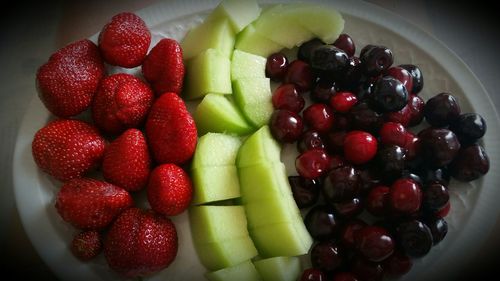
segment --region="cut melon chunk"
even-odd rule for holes
[[[293,19],[300,25],[311,32],[325,43],[330,44],[334,42],[342,32],[344,28],[344,21],[340,13],[336,9],[323,5],[307,3],[292,3],[283,6],[284,10],[283,12],[289,15],[289,17]]]
[[[214,271],[233,266],[257,256],[258,253],[250,237],[246,236],[241,238],[219,242],[195,244],[195,247],[201,262],[208,270]]]
[[[293,196],[289,193],[282,194],[277,194],[272,198],[251,202],[244,205],[248,223],[248,228],[252,229],[269,225],[288,222],[296,221],[300,216],[299,210],[296,205]]]
[[[193,241],[195,244],[199,244],[215,242],[222,242],[248,236],[247,223],[246,217],[243,206],[192,206],[189,210],[189,215],[192,233]]]
[[[194,99],[202,97],[209,93],[224,94],[231,94],[232,90],[231,81],[230,62],[229,58],[222,55],[215,49],[209,49],[200,53],[194,58],[186,63],[186,78],[184,90],[185,99]]]
[[[234,98],[236,102],[243,114],[251,124],[257,127],[260,127],[269,123],[270,118],[274,110],[272,102],[272,94],[270,86],[270,78],[241,78],[233,81]]]
[[[199,138],[193,159],[192,166],[194,168],[216,166],[234,165],[236,163],[236,159],[239,149],[242,144],[242,140],[238,137],[220,133],[208,133]]]
[[[218,6],[215,10],[220,10],[224,12],[224,13],[230,21],[236,34],[242,30],[249,24],[259,17],[261,10],[256,0],[223,0]]]
[[[231,78],[233,81],[242,78],[266,78],[265,74],[265,70],[267,59],[264,57],[256,55],[239,50],[234,50],[233,55],[231,61]]]
[[[238,168],[241,168],[258,164],[270,162],[280,162],[281,148],[280,144],[273,138],[268,125],[262,127],[246,139],[241,146],[238,152],[236,160],[236,164]]]
[[[344,21],[341,14],[333,8],[328,6],[308,3],[293,3],[289,4],[282,4],[273,6],[263,11],[258,19],[248,26],[236,36],[235,48],[251,53],[267,57],[271,54],[279,51],[284,48],[292,48],[314,38],[319,38],[326,43],[333,43],[343,31],[344,27]]]
[[[246,52],[265,57],[267,58],[270,55],[283,49],[285,47],[277,43],[257,33],[255,28],[252,23],[239,33],[237,35],[235,44],[235,48]]]
[[[277,257],[259,260],[254,262],[255,267],[260,275],[264,281],[294,281],[298,280],[302,271],[301,268],[300,259],[297,257],[291,257]]]
[[[308,253],[313,241],[306,229],[304,224],[301,219],[300,221],[282,223],[265,226],[249,230],[252,239],[258,251],[260,256],[265,258],[281,256],[299,256]]]
[[[273,163],[263,163],[241,168],[238,169],[240,188],[243,203],[245,204],[253,202],[260,202],[264,200],[275,200],[284,198],[287,194],[291,194],[291,190],[284,187],[289,187],[288,183],[288,179],[286,175],[286,169],[284,164],[279,162]]]
[[[287,4],[279,4],[263,12],[259,18],[253,23],[257,33],[264,37],[290,49],[303,43],[314,37],[313,33],[298,23],[296,19],[292,14],[288,13],[289,9]]]
[[[197,130],[199,135],[203,135],[210,132],[233,134],[241,136],[252,132],[256,129],[252,126],[251,126],[234,103],[227,99],[225,95],[215,94],[207,94],[198,105],[193,116],[196,123]]]
[[[240,189],[237,168],[234,166],[223,166],[205,167],[195,168],[191,170],[194,190],[192,204],[196,205],[236,198],[240,197]]]
[[[181,46],[183,51],[183,57],[185,61],[195,57],[202,52],[208,49],[216,49],[221,54],[228,58],[231,56],[234,48],[235,40],[235,34],[228,19],[223,17],[209,17],[204,22],[188,31],[188,32],[181,42]]]
[[[208,280],[213,281],[263,281],[259,274],[254,265],[251,261],[246,261],[234,266],[222,269],[217,271],[206,273],[205,276]]]

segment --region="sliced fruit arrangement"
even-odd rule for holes
[[[78,230],[68,248],[82,261],[94,259],[102,250],[109,267],[124,277],[132,278],[151,275],[169,266],[175,259],[178,249],[177,230],[169,217],[188,212],[192,241],[209,280],[327,280],[381,280],[384,276],[401,276],[411,269],[413,259],[424,256],[445,237],[448,229],[444,218],[450,210],[450,177],[460,181],[474,181],[489,171],[489,158],[480,141],[486,132],[486,121],[477,113],[462,113],[458,99],[449,93],[441,93],[425,101],[417,94],[424,89],[422,70],[412,63],[395,66],[392,51],[385,46],[367,45],[357,52],[353,39],[343,32],[344,21],[340,13],[331,7],[307,3],[279,4],[260,8],[256,1],[222,0],[203,22],[189,31],[181,42],[165,37],[151,47],[151,33],[143,20],[133,13],[120,13],[103,26],[97,44],[89,40],[76,41],[58,50],[39,69],[36,77],[39,96],[46,108],[58,118],[36,132],[32,144],[33,159],[42,172],[62,182],[55,195],[55,207],[60,218]],[[299,152],[294,164],[298,175],[289,175],[282,159],[282,148],[296,145]],[[139,70],[143,76],[121,73],[106,75],[106,64]],[[143,191],[149,207],[140,210],[133,201]],[[182,98],[198,101],[192,116]],[[297,60],[285,56],[282,49],[297,53]],[[90,122],[81,113],[91,109]],[[312,267],[303,269],[304,256]]]
[[[195,188],[194,204],[212,204],[207,206],[212,208],[222,205],[242,203],[249,224],[245,226],[261,258],[281,257],[279,259],[263,260],[259,263],[262,273],[253,271],[249,276],[261,276],[258,280],[295,280],[301,270],[297,256],[306,254],[311,246],[312,240],[306,229],[299,211],[291,193],[284,165],[280,159],[281,148],[273,139],[267,126],[273,111],[271,81],[266,75],[266,58],[246,51],[228,49],[236,35],[229,32],[226,25],[228,14],[235,13],[221,8],[227,3],[223,2],[211,13],[202,24],[190,31],[182,41],[182,46],[189,51],[184,58],[188,64],[185,97],[190,99],[203,97],[196,110],[195,119],[200,128],[198,133],[206,135],[201,137],[192,165],[192,172]],[[224,278],[225,274],[240,274],[253,268],[243,261],[241,256],[230,256],[232,260],[223,252],[231,249],[229,242],[221,243],[209,243],[211,252],[220,253],[215,256],[207,256],[208,245],[195,236],[193,239],[202,262],[212,273],[207,274],[207,278]],[[231,139],[239,141],[238,157],[228,162],[220,162],[216,160],[232,153],[234,145],[223,144]],[[249,21],[240,25],[239,32],[259,15],[260,9],[250,9],[252,16],[246,15]],[[220,133],[245,135],[256,132],[241,144],[241,140]],[[276,242],[268,238],[277,234],[283,241]],[[205,37],[201,41],[192,39],[203,33]],[[306,31],[308,40],[314,36],[312,32]],[[214,266],[214,263],[226,266],[225,270]],[[196,214],[197,207],[192,207],[190,215]],[[270,9],[278,11],[284,7],[280,5]],[[202,42],[218,42],[217,46]],[[301,26],[297,26],[296,30],[307,30]],[[258,28],[265,28],[265,24],[258,24]],[[280,24],[283,26],[287,24],[284,19]],[[283,14],[283,18],[293,19]],[[288,261],[289,269],[284,269]],[[231,81],[229,89],[227,81]],[[254,256],[246,256],[248,260]]]
[[[331,276],[356,280],[379,280],[384,276],[400,276],[411,270],[412,259],[423,256],[446,235],[447,225],[444,219],[450,208],[448,188],[450,174],[459,181],[475,180],[489,170],[489,161],[484,149],[477,142],[485,133],[485,121],[476,113],[461,114],[457,99],[448,93],[441,93],[425,102],[418,94],[423,88],[423,74],[416,65],[392,66],[394,59],[391,50],[383,46],[369,45],[360,50],[357,57],[353,38],[342,33],[343,21],[339,14],[329,13],[314,5],[302,4],[281,4],[266,8],[258,18],[237,35],[231,63],[232,99],[247,120],[257,131],[246,139],[241,146],[236,161],[242,198],[235,201],[244,205],[250,235],[260,256],[252,260],[262,280],[269,278],[264,265],[282,263],[310,250],[311,269],[303,271],[301,280],[315,280],[313,276]],[[285,145],[296,143],[299,153],[295,163],[298,176],[286,177],[286,170],[280,158],[281,147],[273,138]],[[296,47],[298,60],[290,60],[279,50]],[[425,120],[432,126],[415,133],[409,130]],[[357,217],[363,213],[380,218],[379,222],[367,224],[365,215]],[[280,280],[280,273],[293,271],[292,269],[280,271],[275,265],[272,280]],[[269,99],[270,81],[281,83]],[[298,207],[309,208],[303,222]],[[240,272],[235,266],[218,272]],[[465,134],[461,127],[471,123],[471,129]],[[273,235],[285,243],[273,242]],[[419,236],[418,244],[409,237]],[[314,102],[305,108],[307,98]],[[289,277],[292,281],[298,277],[298,273]],[[275,111],[270,115],[269,102]],[[316,241],[312,248],[311,235]],[[289,36],[287,30],[296,31]],[[329,24],[341,28],[332,29]],[[265,65],[261,57],[267,57]],[[311,96],[303,98],[308,91]]]
[[[187,99],[195,99],[204,97],[209,94],[220,94],[227,95],[234,94],[234,102],[248,122],[255,130],[268,123],[273,110],[271,99],[272,94],[270,80],[264,76],[266,57],[270,54],[285,48],[292,48],[312,38],[319,37],[327,42],[332,43],[342,31],[344,23],[340,14],[335,9],[309,4],[281,4],[270,7],[260,14],[260,9],[255,1],[245,1],[239,4],[235,1],[222,1],[220,5],[205,19],[203,23],[190,30],[182,42],[183,49],[188,50],[184,57],[188,66],[186,78],[188,82],[184,94]],[[241,133],[235,130],[229,119],[221,124],[228,124],[227,133]],[[228,22],[233,22],[238,19],[238,28],[229,29]],[[224,131],[214,126],[203,125],[204,128],[213,129],[217,132]],[[201,102],[202,110],[207,110],[206,102]],[[238,9],[245,6],[245,13]],[[219,103],[225,103],[228,109],[227,103],[220,99]],[[198,116],[199,121],[204,119]],[[232,81],[232,87],[228,82]],[[212,95],[209,99],[214,100]]]

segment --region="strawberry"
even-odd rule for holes
[[[102,243],[100,233],[94,230],[90,230],[88,231],[84,231],[77,234],[73,239],[71,245],[71,250],[74,256],[83,261],[87,261],[97,256],[101,252],[102,248]]]
[[[158,166],[152,171],[147,189],[147,199],[152,209],[158,213],[170,216],[178,215],[187,209],[191,201],[193,192],[192,183],[187,173],[181,168],[174,164],[165,164]]]
[[[166,268],[176,258],[178,247],[178,242],[177,233],[174,225],[171,220],[150,210],[143,210],[136,208],[130,208],[122,213],[112,225],[104,240],[104,255],[110,267],[117,272],[126,277],[131,278],[150,274]]]
[[[103,79],[94,98],[92,105],[92,117],[97,127],[109,134],[119,134],[128,128],[137,127],[143,122],[153,102],[154,94],[147,84],[130,74],[121,73],[108,76]]]
[[[137,191],[143,188],[147,183],[150,172],[151,161],[145,137],[142,132],[136,129],[129,129],[108,145],[104,153],[104,157],[102,165],[103,177],[109,182],[117,185],[128,191]]]
[[[128,68],[132,68],[140,65],[145,58],[151,42],[151,33],[145,22],[138,16],[129,12],[124,12],[116,15],[103,27],[99,35],[98,40],[99,48],[104,59],[107,63]]]
[[[45,64],[38,69],[36,77],[37,86],[40,99],[51,113],[59,117],[64,118],[76,115],[87,109],[91,103],[100,81],[105,73],[104,65],[99,53],[98,47],[90,40],[84,39],[70,44],[54,53]]]
[[[179,96],[174,93],[165,93],[156,100],[151,108],[146,121],[146,134],[148,141],[149,147],[155,160],[160,164],[166,163],[181,164],[189,160],[192,156],[196,147],[197,137],[197,132],[193,118],[187,110],[184,102]]]
[[[89,178],[80,178],[78,179],[72,179],[63,185],[57,194],[55,206],[62,219],[79,229],[92,230],[100,230],[107,226],[124,210],[134,205],[131,195],[127,191],[122,188],[106,182]]]
[[[51,122],[39,130],[35,135],[32,144],[32,152],[34,160],[40,169],[61,181],[66,181],[70,179],[82,177],[90,170],[98,166],[101,162],[105,148],[105,140],[99,133],[95,127],[85,122],[77,120],[69,120],[59,119]]]
[[[180,94],[182,90],[185,68],[183,61],[182,49],[177,41],[167,38],[161,40],[154,46],[145,59],[142,65],[142,72],[145,78],[152,86],[157,96],[167,92],[172,92],[178,94]]]

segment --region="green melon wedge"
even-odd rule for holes
[[[242,51],[265,57],[267,58],[270,55],[281,50],[285,47],[261,35],[256,30],[254,25],[250,24],[244,29],[236,36],[235,48]]]
[[[280,162],[281,148],[280,144],[273,138],[270,131],[269,126],[265,125],[248,137],[243,143],[239,149],[236,160],[236,164],[238,168],[241,168],[261,163],[276,162]]]
[[[233,81],[233,95],[236,102],[243,114],[251,124],[256,127],[260,127],[269,123],[270,118],[274,110],[272,102],[272,94],[270,86],[270,78],[241,78]]]
[[[251,261],[246,261],[241,263],[234,266],[225,268],[217,271],[206,273],[205,276],[209,281],[263,281],[259,274],[254,265]]]
[[[183,57],[185,61],[195,57],[202,52],[208,49],[215,49],[219,51],[219,53],[228,58],[231,56],[234,48],[235,40],[235,33],[233,30],[229,20],[223,17],[209,17],[204,22],[188,31],[188,32],[181,42],[181,46],[183,51]]]
[[[298,257],[284,256],[286,257],[280,256],[282,257],[276,257],[254,261],[255,267],[260,275],[264,281],[295,281],[299,278],[302,271],[301,268],[300,260]]]
[[[234,31],[237,33],[244,29],[245,27],[259,17],[261,10],[258,4],[255,0],[222,0],[218,6],[213,13],[223,13],[230,21]]]
[[[233,81],[242,78],[266,78],[265,74],[265,70],[267,59],[264,57],[256,55],[239,50],[235,49],[233,53],[231,61],[231,80]]]
[[[324,42],[330,44],[334,42],[342,32],[344,28],[344,20],[341,14],[335,9],[329,6],[309,3],[292,3],[283,6],[284,8],[283,14],[284,13],[288,14],[288,17],[292,19],[297,23],[309,31]]]
[[[256,228],[248,230],[252,239],[258,251],[260,256],[265,258],[281,256],[297,256],[307,254],[313,242],[302,220],[298,221],[281,223]]]
[[[313,33],[297,22],[295,18],[286,11],[288,11],[287,4],[279,4],[263,12],[259,18],[253,24],[257,33],[266,38],[290,49],[303,43],[314,37]]]
[[[207,49],[192,59],[186,62],[186,74],[183,93],[185,98],[189,100],[200,98],[210,93],[221,94],[231,94],[232,90],[231,81],[230,62],[229,58],[223,55],[217,49]]]
[[[238,152],[242,142],[241,138],[221,133],[208,133],[199,138],[191,166],[195,168],[216,166],[235,165]]]
[[[235,48],[251,53],[267,57],[271,54],[279,51],[284,48],[292,48],[314,38],[319,38],[326,43],[333,43],[343,31],[344,27],[344,20],[339,12],[330,6],[307,3],[292,3],[272,6],[262,12],[260,17],[236,36]]]
[[[232,165],[233,166],[218,166],[194,168],[191,171],[191,176],[193,183],[193,196],[191,204],[196,205],[232,199],[240,197],[240,190],[238,174],[236,166]]]
[[[209,270],[214,271],[233,266],[241,263],[254,257],[258,254],[253,242],[249,236],[239,238],[220,242],[204,243],[195,244],[195,248],[202,264]]]
[[[263,163],[241,168],[238,169],[239,181],[243,204],[252,203],[256,203],[268,200],[276,200],[284,198],[284,196],[291,194],[291,191],[288,184],[288,179],[286,175],[286,169],[284,164],[280,162],[276,162],[272,163]],[[285,207],[288,204],[284,204]]]
[[[292,204],[296,204],[291,193],[279,195],[263,200],[253,202],[249,202],[244,205],[248,223],[248,228],[251,229],[262,227],[268,225],[290,222],[297,220],[300,216],[299,210],[295,205],[294,209]]]
[[[207,94],[198,105],[193,115],[199,135],[203,135],[209,132],[232,134],[240,136],[246,135],[254,131],[254,127],[250,125],[237,106],[231,101],[227,99],[225,95],[215,94]]]
[[[189,215],[192,235],[194,244],[198,244],[218,242],[218,243],[239,238],[243,238],[248,236],[246,215],[242,206],[214,206],[208,205],[206,206],[192,206],[189,210]]]

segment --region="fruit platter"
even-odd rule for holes
[[[455,269],[467,265],[491,230],[500,210],[494,206],[500,174],[498,166],[500,118],[483,87],[462,61],[434,38],[392,13],[359,1],[272,2],[224,0],[220,1],[165,1],[139,11],[117,13],[91,37],[72,42],[55,51],[38,70],[31,103],[20,128],[14,158],[15,197],[24,228],[41,257],[62,280],[210,280],[286,281],[452,280],[461,273]]]

